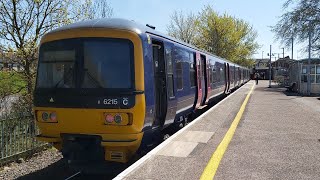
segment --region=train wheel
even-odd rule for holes
[[[186,123],[186,118],[184,116],[180,116],[179,119],[179,126],[178,124],[179,128],[180,130],[181,128],[185,127]]]

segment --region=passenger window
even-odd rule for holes
[[[177,90],[179,90],[183,89],[183,62],[176,62],[176,72],[177,78],[176,76],[177,82]]]
[[[216,82],[220,82],[221,81],[221,77],[220,66],[219,68],[218,64],[217,62],[215,68],[216,66],[215,70],[216,68]]]

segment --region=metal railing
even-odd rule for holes
[[[35,152],[38,149],[45,146],[47,143],[36,141],[35,136],[39,133],[39,129],[36,126],[34,121],[32,117],[24,117],[22,118],[13,118],[0,120],[0,165],[12,160],[14,160],[20,155],[31,152]]]

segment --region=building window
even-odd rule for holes
[[[307,82],[307,75],[302,75],[301,78],[301,82]]]
[[[320,75],[320,65],[317,65],[317,71],[316,69],[318,75],[319,73]]]
[[[316,75],[312,74],[311,73],[310,78],[311,83],[315,83],[315,76]]]
[[[307,72],[307,67],[306,66],[302,66],[302,74],[306,74]]]
[[[311,66],[311,69],[310,74],[315,74],[315,66]]]
[[[316,75],[316,83],[320,83],[320,75]]]
[[[316,83],[316,66],[314,65],[313,64],[310,68],[310,79],[311,83]]]

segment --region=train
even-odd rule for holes
[[[63,26],[49,32],[42,37],[39,46],[39,57],[34,95],[34,109],[35,121],[41,132],[37,137],[38,140],[52,143],[54,147],[61,151],[65,159],[71,162],[81,162],[85,161],[96,162],[127,163],[139,151],[152,145],[161,132],[173,127],[184,127],[194,114],[205,107],[219,97],[225,96],[248,81],[250,77],[250,69],[241,66],[156,31],[152,25],[142,25],[132,20],[116,19],[98,19],[79,22]]]

